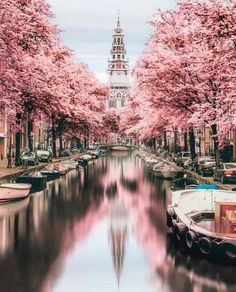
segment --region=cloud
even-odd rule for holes
[[[74,50],[77,58],[87,63],[94,72],[100,79],[104,79],[107,67],[107,62],[110,52],[111,47],[113,30],[116,24],[118,8],[121,10],[121,21],[124,29],[127,53],[130,60],[131,69],[142,52],[149,37],[152,28],[148,22],[152,20],[154,13],[157,8],[166,9],[172,8],[176,4],[176,0],[134,0],[73,0],[46,0],[51,5],[53,13],[55,17],[54,21],[62,32],[61,37],[62,41],[69,47]]]

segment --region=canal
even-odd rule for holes
[[[130,153],[114,153],[96,161],[80,172],[74,170],[58,180],[49,182],[45,191],[32,194],[30,198],[13,204],[0,206],[0,291],[7,292],[136,292],[165,292],[236,291],[235,268],[216,264],[189,255],[174,242],[171,235],[167,233],[166,224],[166,206],[169,200],[169,182],[155,180],[144,166],[143,162]]]

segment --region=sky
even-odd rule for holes
[[[142,54],[151,32],[151,27],[150,23],[157,8],[166,9],[172,9],[175,5],[177,0],[46,0],[51,6],[55,18],[54,21],[62,32],[61,33],[62,42],[74,51],[77,60],[85,62],[101,81],[106,82],[107,76],[107,62],[110,53],[112,42],[112,36],[116,23],[118,15],[118,11],[120,8],[120,17],[122,26],[124,30],[127,53],[130,63],[130,69],[132,70],[139,56]]]

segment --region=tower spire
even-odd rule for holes
[[[120,9],[118,9],[118,16],[117,27],[120,28]]]

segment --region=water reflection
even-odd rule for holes
[[[112,252],[113,263],[116,274],[118,286],[119,286],[120,280],[125,254],[126,244],[128,232],[128,213],[124,206],[121,202],[118,201],[112,208],[110,218],[109,243],[110,241]]]
[[[166,218],[166,206],[170,200],[169,182],[155,180],[144,167],[141,161],[128,153],[113,153],[112,155],[99,160],[81,172],[74,171],[56,181],[48,182],[48,187],[45,191],[33,194],[30,199],[7,205],[0,205],[0,275],[1,287],[0,291],[15,292],[41,291],[46,292],[56,291],[109,292],[118,291],[122,292],[187,291],[236,291],[236,279],[234,275],[235,267],[225,267],[192,257],[181,250],[167,233],[165,222]]]

